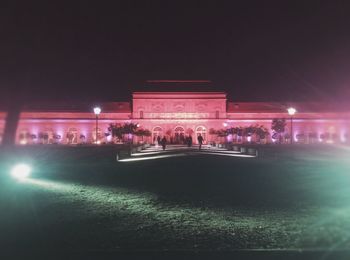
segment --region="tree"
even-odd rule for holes
[[[152,133],[150,133],[152,132],[146,129],[138,129],[133,133],[137,136],[141,136],[143,142],[143,137],[146,136],[151,136]]]
[[[112,135],[112,137],[116,137],[120,140],[124,140],[125,139],[125,135],[131,135],[135,134],[137,127],[138,129],[137,124],[131,123],[126,123],[123,125],[116,123],[118,124],[110,124],[109,128],[108,126],[108,130]],[[129,139],[128,137],[128,141],[130,141]]]
[[[123,139],[125,139],[125,135],[127,135],[127,140],[128,144],[130,141],[130,143],[134,142],[132,140],[133,135],[138,127],[137,124],[131,123],[125,123],[122,127],[123,135]],[[130,137],[131,135],[131,139]]]
[[[57,144],[58,144],[60,139],[61,139],[61,135],[55,134],[53,135],[54,143]]]
[[[229,134],[227,130],[226,129],[222,129],[216,130],[212,128],[209,130],[209,134],[213,135],[217,135],[219,137],[225,137]]]
[[[272,129],[274,133],[272,138],[277,139],[273,137],[279,137],[278,138],[280,143],[281,141],[281,134],[284,133],[286,125],[286,120],[283,118],[281,119],[277,118],[276,118],[272,120],[271,130]]]
[[[111,123],[108,128],[108,131],[111,133],[113,138],[119,138],[117,139],[122,140],[123,136],[123,128],[121,124],[115,124]]]
[[[126,134],[134,134],[137,128],[138,128],[137,124],[131,123],[125,123],[123,126],[123,133]]]
[[[262,125],[258,126],[257,126],[255,130],[255,134],[260,138],[258,139],[265,139],[269,134],[269,132],[267,128],[266,128]]]

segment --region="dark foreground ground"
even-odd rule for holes
[[[349,259],[350,241],[350,148],[309,147],[277,148],[273,152],[257,158],[240,158],[210,155],[196,155],[135,162],[115,163],[113,150],[101,148],[85,150],[71,148],[49,149],[28,148],[14,152],[10,155],[2,151],[0,186],[0,242],[2,253],[13,255],[20,253],[31,254],[58,254],[66,251],[69,255],[112,256],[123,253],[140,259],[146,255],[168,256],[183,255],[198,257],[230,257],[240,255],[252,257],[271,256],[296,258],[300,257],[320,259]],[[21,182],[8,176],[9,168],[15,161],[30,160],[34,170],[32,178]]]

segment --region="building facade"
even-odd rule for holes
[[[346,104],[304,103],[246,102],[233,102],[227,101],[227,95],[223,92],[133,92],[131,102],[108,102],[99,104],[102,110],[97,119],[93,111],[94,104],[84,103],[74,104],[66,103],[38,103],[26,106],[21,113],[16,135],[16,143],[20,145],[35,144],[67,144],[71,145],[95,143],[114,143],[120,141],[113,138],[108,129],[111,124],[135,123],[141,128],[149,130],[152,135],[147,137],[131,137],[134,142],[156,142],[158,136],[165,136],[170,143],[182,143],[187,136],[191,136],[195,143],[198,135],[202,135],[206,143],[223,142],[247,142],[263,144],[277,142],[287,143],[291,141],[291,123],[293,123],[293,141],[297,143],[349,143],[350,123],[350,109]],[[233,128],[246,128],[251,126],[262,127],[270,133],[263,138],[256,135],[240,136],[233,134],[220,137],[214,130]],[[277,118],[286,120],[285,132],[277,136],[271,128],[272,120]],[[6,119],[6,112],[1,112],[0,117],[0,136],[3,133]],[[287,108],[291,106],[295,107],[297,112],[292,118],[288,115]]]

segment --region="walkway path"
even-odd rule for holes
[[[119,159],[118,161],[123,162],[137,161],[146,160],[166,158],[183,156],[202,155],[204,154],[209,155],[219,156],[238,157],[253,158],[257,156],[252,155],[242,154],[242,152],[229,150],[225,148],[220,148],[214,147],[207,145],[203,145],[200,150],[198,144],[191,147],[180,145],[168,145],[164,151],[161,146],[152,146],[141,151],[133,154],[128,158]]]

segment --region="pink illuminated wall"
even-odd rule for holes
[[[75,113],[33,112],[23,112],[21,115],[16,136],[17,136],[16,143],[19,144],[34,144],[43,143],[54,144],[52,143],[65,144],[92,143],[96,142],[96,119],[94,113]],[[108,128],[111,123],[124,123],[130,121],[130,113],[102,113],[98,119],[98,130],[99,140],[102,144],[111,141],[109,136],[105,136],[105,133],[108,133]]]
[[[191,136],[196,144],[198,134],[203,136],[206,142],[248,142],[271,143],[277,140],[272,139],[271,123],[273,118],[287,118],[287,124],[283,142],[290,143],[290,118],[284,106],[276,103],[238,103],[227,102],[226,94],[221,92],[133,92],[132,109],[120,109],[116,106],[107,111],[103,110],[99,117],[98,140],[102,143],[108,143],[114,141],[111,136],[104,135],[108,132],[108,126],[112,123],[122,123],[131,122],[139,124],[140,128],[148,129],[152,132],[152,137],[134,137],[135,142],[141,141],[154,143],[158,136],[166,136],[168,141],[179,142],[186,136]],[[95,116],[92,111],[84,112],[59,111],[55,112],[42,110],[38,111],[22,111],[16,135],[16,144],[36,144],[40,143],[49,144],[57,143],[65,144],[96,143],[96,123]],[[295,104],[298,112],[293,118],[293,140],[297,143],[348,143],[350,130],[350,110],[332,111],[333,110],[319,112],[315,109],[311,111],[305,106]],[[220,137],[210,134],[210,129],[218,130],[233,127],[246,127],[253,125],[260,125],[270,130],[270,135],[262,141],[255,136],[238,139],[237,136]],[[0,113],[0,135],[3,131],[6,113]]]

